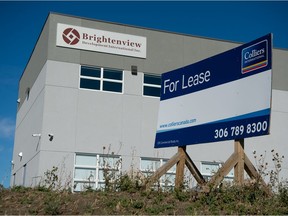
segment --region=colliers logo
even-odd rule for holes
[[[267,54],[268,48],[268,42],[269,41],[265,40],[258,43],[252,45],[242,50],[242,74],[248,73],[258,69],[264,67],[268,65],[268,52]]]
[[[63,39],[66,43],[70,45],[74,45],[78,43],[80,39],[80,35],[78,31],[76,29],[72,28],[68,28],[64,30],[62,35]]]

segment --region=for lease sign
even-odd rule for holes
[[[142,58],[146,58],[146,37],[132,35],[107,31],[96,29],[82,27],[58,23],[57,26],[57,34],[56,45],[58,46],[77,49],[93,51],[127,56]]]
[[[179,146],[203,143],[265,135],[269,134],[271,99],[272,51],[272,35],[269,34],[251,42],[199,62],[162,74],[161,94],[157,130],[155,145],[156,148],[173,146]]]

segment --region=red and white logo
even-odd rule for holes
[[[78,43],[80,39],[80,35],[78,31],[76,29],[72,28],[68,28],[64,30],[62,35],[63,39],[66,43],[70,45],[74,45]]]
[[[119,55],[129,56],[133,57],[146,58],[146,45],[147,47],[146,37],[107,31],[79,26],[67,25],[68,24],[57,23],[57,29],[56,46],[83,50],[114,54]]]

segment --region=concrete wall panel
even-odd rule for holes
[[[143,73],[151,73],[160,74],[204,59],[238,46],[240,44],[216,40],[128,26],[55,14],[50,14],[19,84],[19,95],[21,102],[17,117],[13,158],[15,164],[11,174],[16,174],[15,183],[19,185],[25,183],[25,186],[36,185],[47,170],[51,170],[53,166],[58,166],[62,176],[66,176],[68,180],[73,178],[74,160],[75,153],[110,154],[120,155],[123,159],[123,170],[139,169],[140,157],[152,157],[169,158],[177,153],[177,147],[154,149],[154,144],[159,104],[159,98],[147,97],[142,95],[143,81]],[[146,59],[58,47],[56,45],[56,37],[57,23],[61,23],[147,37],[147,55]],[[263,155],[266,149],[266,159],[271,162],[271,150],[273,149],[281,155],[287,153],[286,136],[288,132],[288,94],[287,65],[288,55],[286,50],[273,50],[273,84],[272,101],[271,134],[267,136],[245,139],[245,151],[252,162],[257,163],[254,159],[253,151]],[[124,70],[123,94],[79,89],[79,72],[81,65],[85,65],[120,69]],[[188,146],[187,151],[194,162],[200,168],[201,161],[208,161],[225,162],[234,150],[234,141],[220,142]],[[287,177],[288,166],[286,157],[283,161],[283,176]],[[137,66],[138,70],[137,76],[131,74],[131,65]],[[25,101],[25,90],[31,87],[29,100]],[[35,133],[41,133],[41,137],[31,137]],[[24,152],[21,161],[18,156],[19,152]],[[53,140],[49,140],[48,133],[53,134]],[[273,169],[273,162],[268,166]],[[27,178],[23,181],[24,172]],[[11,185],[14,180],[12,176]]]

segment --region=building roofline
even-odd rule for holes
[[[64,16],[74,18],[85,20],[94,21],[110,24],[135,28],[147,30],[151,31],[160,32],[171,34],[179,35],[209,40],[214,41],[224,42],[234,44],[238,44],[240,45],[246,43],[244,42],[239,42],[228,40],[213,38],[202,36],[198,36],[185,33],[182,33],[165,30],[151,28],[147,27],[139,26],[128,24],[120,23],[116,22],[108,21],[92,18],[83,17],[79,16],[61,13],[50,11],[48,14],[36,41],[36,42],[24,69],[20,78],[18,82],[18,86],[27,67],[31,59],[33,53],[35,49],[40,37],[43,30],[51,14],[62,16]],[[273,47],[273,49],[288,51],[288,49],[282,48],[277,48]]]
[[[51,13],[51,11],[46,17],[46,19],[42,26],[41,30],[37,38],[36,43],[35,43],[33,48],[30,54],[28,61],[26,63],[24,70],[23,69],[20,79],[19,77],[18,86],[19,89],[19,85],[21,80],[28,65],[31,59],[37,44],[43,31],[44,27],[45,27]]]
[[[91,21],[95,21],[114,25],[130,27],[135,28],[152,31],[167,33],[172,34],[185,36],[192,37],[196,38],[209,40],[223,42],[242,45],[246,43],[247,42],[242,42],[230,40],[221,39],[208,37],[196,35],[194,35],[186,33],[176,32],[167,30],[163,30],[159,29],[146,27],[129,24],[120,23],[111,21],[107,21],[93,18],[90,18],[73,15],[66,14],[62,13],[54,12],[50,12],[49,15],[52,14],[63,16],[80,19]],[[273,49],[288,51],[288,49],[284,48],[281,48],[273,47]],[[259,38],[261,36],[260,34]],[[269,33],[268,31],[267,34]]]
[[[244,43],[246,42],[237,42],[228,40],[213,38],[203,36],[199,36],[186,33],[176,32],[167,30],[163,30],[159,29],[146,27],[129,24],[120,23],[118,22],[108,21],[92,18],[83,17],[79,16],[66,14],[62,13],[55,12],[51,12],[48,14],[53,14],[63,16],[74,18],[91,21],[95,21],[110,24],[134,28],[146,30],[158,32],[163,32],[163,33],[179,35],[184,36],[192,37],[202,39],[212,40],[215,41],[231,43],[240,45]]]

